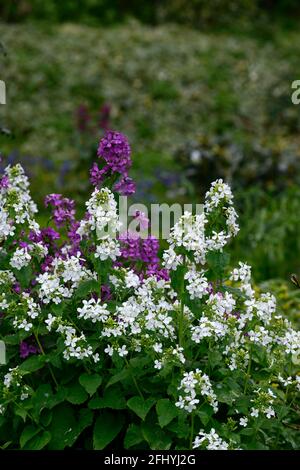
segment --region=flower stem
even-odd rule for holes
[[[190,441],[190,449],[191,451],[193,447],[193,443],[194,429],[194,413],[192,413],[191,416],[191,424]]]
[[[48,362],[47,365],[52,378],[56,386],[57,389],[59,386],[54,374],[54,373],[50,364]],[[37,343],[41,352],[44,356],[46,355],[43,348],[41,344],[37,333],[35,332],[34,331],[34,335]]]
[[[181,281],[180,290],[180,308],[179,317],[178,328],[179,346],[183,348],[183,329],[184,309],[184,299],[183,301],[184,295],[185,284],[184,279],[184,270],[183,269],[183,273]],[[183,258],[183,267],[185,267],[185,255]]]
[[[250,376],[251,368],[252,354],[252,350],[250,346],[249,359],[249,361],[247,371],[245,382],[244,390],[244,394],[246,394],[247,389]]]
[[[132,369],[130,365],[130,364],[126,358],[126,357],[124,358],[126,363],[131,376],[138,393],[143,400],[144,400],[144,397],[140,389],[132,371]]]

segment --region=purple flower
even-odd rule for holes
[[[116,172],[127,175],[127,171],[131,165],[131,149],[129,143],[127,139],[123,134],[116,131],[106,131],[105,135],[100,141],[98,148],[97,155],[105,160],[108,166],[112,172]]]
[[[80,225],[80,223],[76,221],[73,221],[71,224],[70,229],[68,232],[68,237],[72,244],[78,246],[80,242],[81,238],[77,231]]]
[[[62,195],[60,194],[53,193],[48,195],[45,198],[45,206],[51,205],[58,208],[62,201]]]
[[[150,276],[155,276],[159,279],[169,280],[168,270],[161,269],[158,256],[159,246],[159,242],[157,238],[151,235],[144,239],[140,238],[138,234],[129,232],[125,232],[119,236],[121,252],[121,260],[128,261],[133,265],[141,260],[144,264],[142,271],[140,269],[134,269],[143,276],[143,272]]]
[[[93,165],[90,171],[90,179],[91,183],[95,186],[99,186],[103,181],[104,180],[104,176],[107,172],[110,169],[108,168],[110,167],[106,166],[101,169],[100,170],[97,164],[98,163],[93,163]]]
[[[14,292],[18,294],[22,293],[21,292],[21,286],[18,282],[14,284],[13,285],[12,287]]]
[[[20,344],[19,349],[19,353],[21,358],[24,359],[30,355],[31,354],[35,354],[39,353],[39,348],[24,341],[23,340]]]
[[[53,212],[53,218],[55,223],[57,227],[61,227],[67,222],[73,222],[75,214],[75,202],[68,198],[63,198],[61,194],[51,194],[45,197],[45,206],[51,205],[55,208]]]
[[[29,237],[30,241],[32,241],[36,243],[41,242],[48,246],[52,245],[54,241],[59,239],[60,238],[60,234],[50,227],[49,227],[41,229],[39,232],[32,231],[29,233]]]
[[[149,226],[149,218],[147,217],[146,216],[144,212],[136,211],[135,216],[134,214],[134,219],[139,222],[139,226],[141,231],[146,230]]]
[[[114,185],[114,191],[124,196],[128,196],[135,193],[136,187],[135,183],[130,177],[126,176],[124,176],[119,182]]]
[[[112,299],[112,296],[110,288],[108,285],[102,285],[101,288],[101,299],[103,302],[108,301]]]
[[[9,184],[9,180],[8,176],[4,175],[0,180],[0,189],[4,189],[8,188]]]

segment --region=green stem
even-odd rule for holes
[[[190,445],[189,447],[191,451],[193,447],[193,443],[194,429],[194,413],[192,413],[191,416],[191,424],[190,441]]]
[[[179,346],[183,348],[183,329],[184,309],[184,301],[183,301],[185,285],[184,278],[184,271],[183,274],[181,281],[180,292],[180,309],[178,323],[178,328]],[[185,265],[185,256],[183,256],[183,268]]]
[[[247,371],[245,382],[244,390],[244,394],[246,394],[247,389],[249,380],[250,378],[251,367],[252,357],[252,349],[250,346],[249,357],[249,361]]]
[[[126,358],[125,356],[125,361],[127,365],[129,371],[131,375],[133,381],[138,393],[143,400],[144,400],[144,397],[141,391],[135,378],[131,368],[130,364]]]
[[[54,373],[50,364],[48,362],[47,365],[49,369],[49,371],[56,386],[57,389],[59,386],[54,374]],[[43,348],[41,344],[37,333],[35,332],[34,331],[34,335],[41,352],[44,356],[46,355]]]

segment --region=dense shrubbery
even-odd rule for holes
[[[132,0],[128,2],[124,0],[63,0],[50,0],[46,2],[42,0],[20,0],[6,2],[0,9],[1,16],[7,21],[21,21],[29,19],[34,19],[52,21],[84,21],[94,24],[100,23],[104,24],[119,23],[133,16],[144,22],[152,24],[168,21],[178,22],[199,27],[232,26],[236,21],[241,29],[245,22],[248,22],[259,16],[274,19],[274,15],[280,14],[290,18],[299,12],[299,6],[297,0],[280,0],[275,2],[267,0],[263,1],[257,0],[174,0],[146,1]]]
[[[270,293],[257,293],[251,284],[251,267],[241,262],[235,269],[230,268],[225,246],[239,231],[230,188],[220,180],[214,182],[205,197],[204,213],[196,215],[186,212],[174,227],[160,263],[157,240],[150,236],[143,240],[128,232],[117,237],[120,226],[116,193],[129,194],[134,188],[128,174],[131,162],[129,145],[125,137],[118,133],[108,132],[98,146],[99,165],[93,164],[91,179],[95,188],[86,205],[86,215],[79,221],[75,220],[75,202],[58,194],[50,194],[45,201],[53,210],[49,224],[42,229],[35,220],[36,207],[28,191],[28,181],[21,166],[7,167],[0,181],[0,279],[1,337],[7,346],[7,367],[2,366],[0,437],[2,447],[31,449],[106,448],[187,449],[191,448],[222,449],[299,449],[297,394],[300,388],[300,377],[297,373],[299,360],[299,335],[276,310],[276,300]],[[141,213],[135,217],[145,224]]]

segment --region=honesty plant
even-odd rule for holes
[[[257,295],[251,283],[251,267],[243,263],[231,270],[224,247],[239,230],[230,187],[221,180],[214,181],[206,195],[203,214],[185,213],[171,231],[168,247],[159,258],[159,241],[152,236],[142,240],[137,234],[123,233],[118,214],[117,192],[129,195],[135,186],[128,176],[131,161],[129,144],[122,134],[109,130],[99,144],[98,154],[100,166],[94,164],[90,175],[95,188],[86,205],[86,213],[82,220],[76,220],[74,202],[57,194],[47,196],[45,202],[53,211],[47,227],[40,227],[35,219],[37,210],[28,190],[28,181],[21,166],[7,167],[0,181],[0,282],[1,338],[6,346],[7,364],[1,366],[2,382],[0,390],[0,439],[2,447],[32,449],[62,449],[66,447],[103,449],[109,444],[119,448],[176,449],[202,448],[211,449],[273,449],[297,448],[298,393],[300,389],[300,377],[297,373],[300,335],[285,318],[277,314],[275,298],[268,293]],[[146,219],[137,214],[144,225]]]

